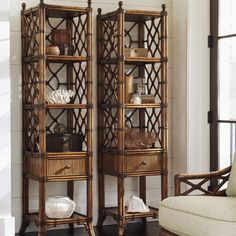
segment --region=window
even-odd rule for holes
[[[211,49],[211,89],[210,93],[211,113],[212,118],[211,121],[210,133],[211,155],[211,170],[214,170],[225,167],[231,164],[236,145],[236,13],[236,0],[211,0],[211,34],[213,37],[213,46]]]

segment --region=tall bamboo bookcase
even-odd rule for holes
[[[122,2],[119,2],[119,8],[115,11],[104,14],[98,8],[97,23],[97,54],[98,76],[98,156],[99,192],[99,215],[98,226],[101,227],[107,215],[111,215],[118,223],[119,229],[119,236],[124,234],[125,225],[130,221],[140,218],[145,222],[147,217],[158,218],[158,209],[150,206],[150,212],[144,213],[129,213],[126,211],[124,195],[125,195],[124,181],[126,177],[138,177],[140,197],[146,202],[146,176],[161,176],[161,199],[166,198],[168,194],[167,187],[167,177],[168,173],[167,160],[167,12],[164,4],[161,12],[151,11],[124,10],[122,6]],[[126,77],[132,74],[144,78],[143,83],[147,92],[155,96],[155,103],[145,104],[132,104],[126,101],[125,94]],[[157,134],[157,140],[153,146],[148,148],[132,149],[126,149],[125,131],[127,127],[139,129],[145,131],[151,131]],[[105,188],[104,179],[105,175],[115,176],[117,179],[117,193],[118,205],[115,207],[106,207],[105,202]],[[125,48],[148,48],[150,57],[125,57]]]
[[[32,8],[26,9],[26,4],[22,4],[21,18],[22,46],[22,77],[23,111],[23,220],[20,232],[22,236],[30,222],[34,222],[39,229],[38,236],[44,236],[48,228],[63,224],[68,224],[70,232],[73,232],[74,224],[84,225],[88,231],[89,235],[93,236],[94,234],[92,223],[92,193],[93,189],[92,182],[92,131],[93,115],[92,92],[92,13],[91,0],[88,0],[88,7],[78,7],[62,6],[45,4],[43,0],[37,6]],[[53,219],[47,218],[45,213],[46,191],[46,182],[60,182],[67,181],[67,194],[72,200],[74,196],[74,181],[86,181],[87,203],[85,213],[74,212],[70,218],[60,219]],[[82,134],[82,150],[61,152],[48,152],[46,148],[48,134],[52,134],[55,127],[58,123],[63,123],[70,134]],[[63,55],[55,56],[46,55],[46,45],[51,44],[52,38],[52,30],[57,29],[68,29],[71,34],[71,43],[74,47],[73,52],[73,56],[67,56]],[[45,99],[46,92],[62,88],[74,90],[75,95],[69,104],[48,104]],[[37,181],[39,185],[39,208],[38,212],[32,212],[29,208],[29,197],[30,179]]]

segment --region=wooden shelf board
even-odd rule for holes
[[[126,107],[124,108],[134,109],[138,108],[142,109],[153,108],[163,108],[164,106],[163,104],[157,103],[149,103],[137,104],[127,103],[123,105]],[[102,103],[104,104],[100,104],[100,108],[118,108],[122,105],[118,104],[106,104]]]
[[[61,62],[65,63],[78,62],[82,62],[87,61],[87,58],[84,56],[70,56],[60,55],[56,56],[52,55],[47,55],[46,58],[48,62],[60,63]]]
[[[136,21],[146,21],[150,20],[154,18],[160,18],[161,16],[161,12],[153,11],[134,10],[126,10],[125,13],[125,21],[131,22]]]
[[[72,216],[70,218],[58,219],[51,219],[47,217],[46,218],[46,225],[49,227],[55,227],[57,225],[73,223],[82,224],[88,220],[88,217],[84,215],[77,212],[74,212]],[[29,220],[33,222],[37,225],[39,224],[39,213],[30,213],[26,216],[28,216]]]
[[[46,12],[46,16],[52,18],[63,18],[78,17],[86,13],[87,12],[87,8],[83,7],[65,6],[63,6],[55,5],[45,4]]]
[[[159,63],[163,61],[164,60],[160,58],[146,57],[126,57],[125,59],[125,63],[128,64],[134,64],[139,63],[144,64],[155,63]]]
[[[139,153],[143,154],[148,153],[146,154],[153,153],[162,153],[163,151],[163,149],[159,148],[148,148],[144,149],[127,149],[125,150],[125,154],[128,154]]]
[[[128,213],[126,210],[125,214],[125,218],[130,219],[140,218],[145,217],[150,217],[157,218],[158,216],[158,209],[153,207],[150,207],[149,205],[150,212],[143,213],[139,212],[133,213]],[[104,208],[103,210],[106,214],[114,217],[115,215],[115,217],[119,215],[118,212],[118,208],[116,207],[110,207],[108,208]]]
[[[81,158],[79,157],[83,158],[88,156],[88,153],[84,151],[80,151],[82,152],[47,152],[46,155],[47,158],[67,158],[67,157],[71,158],[75,157],[77,158]]]
[[[136,153],[138,154],[142,153],[146,154],[155,153],[159,153],[166,152],[161,148],[147,148],[145,149],[125,149],[124,153],[127,154],[132,154]],[[103,153],[119,153],[118,149],[114,148],[108,148],[110,149],[102,148],[101,151]]]
[[[160,63],[168,60],[163,58],[146,57],[125,57],[124,60],[125,64],[147,64]],[[109,59],[101,59],[98,61],[102,64],[115,64],[120,60],[117,58],[111,58]]]
[[[151,103],[139,104],[134,104],[128,103],[124,106],[127,108],[144,108],[142,109],[149,108],[162,108],[163,106],[163,105],[155,103]]]
[[[86,109],[87,107],[87,105],[85,104],[47,104],[46,108],[49,109]]]

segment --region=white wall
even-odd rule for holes
[[[174,57],[173,96],[174,99],[173,104],[174,133],[173,138],[174,148],[173,146],[174,158],[174,174],[189,172],[187,173],[209,171],[209,126],[207,123],[207,112],[209,108],[209,50],[207,47],[207,37],[209,33],[209,0],[173,0],[173,27],[174,33],[173,45]]]
[[[7,0],[1,3],[0,16],[0,56],[0,108],[1,106],[0,113],[0,173],[1,184],[0,193],[0,236],[13,236],[15,231],[14,230],[14,218],[11,217],[11,145],[10,140],[11,136],[10,115],[11,115],[10,108],[10,43],[10,37],[9,30],[10,26],[9,17],[9,1]]]
[[[210,49],[208,47],[208,37],[210,30],[210,20],[209,16],[210,8],[210,0],[188,0],[188,42],[187,46],[188,54],[188,62],[187,67],[188,81],[187,85],[188,89],[187,93],[188,99],[187,109],[188,119],[188,138],[187,136],[188,144],[188,160],[187,164],[189,173],[198,172],[209,171],[210,150],[209,145],[209,125],[207,122],[207,113],[209,110],[210,73],[209,58]]]
[[[20,60],[21,58],[20,51],[20,11],[22,1],[16,0],[11,0],[10,9],[11,35],[11,66],[12,88],[12,162],[12,212],[16,219],[16,232],[18,232],[20,227],[22,210],[21,203],[21,193],[22,189],[21,182],[22,161],[21,150],[21,133],[22,129],[21,124],[21,70]],[[169,102],[169,158],[170,156],[169,167],[170,172],[169,191],[171,195],[173,188],[172,168],[173,156],[172,149],[173,123],[172,114],[173,92],[173,84],[172,80],[173,72],[173,58],[172,53],[173,37],[172,26],[173,18],[172,0],[136,0],[135,2],[132,0],[124,0],[124,8],[155,10],[160,10],[163,3],[167,3],[167,9],[169,16]],[[94,13],[94,64],[93,68],[94,80],[96,80],[96,44],[95,40],[96,30],[95,17],[97,13],[96,9],[100,7],[105,12],[110,11],[117,8],[118,0],[96,0],[93,5]],[[155,206],[158,206],[160,199],[160,184],[159,177],[149,177],[147,184],[148,189],[147,194],[150,203]],[[107,205],[116,205],[116,180],[112,177],[106,177],[106,189]],[[83,182],[78,182],[75,189],[77,206],[80,210],[85,210],[85,185]],[[98,193],[96,166],[97,157],[95,151],[94,164],[94,224],[97,221]],[[57,195],[66,194],[65,183],[48,183],[47,193],[50,195]],[[38,183],[31,181],[30,202],[31,210],[37,210],[38,194]],[[137,178],[132,178],[126,180],[126,196],[128,197],[132,194],[136,194],[138,186]],[[86,2],[83,0],[79,1],[75,0],[65,1],[69,5],[75,5],[86,6]],[[64,0],[49,0],[45,3],[61,4],[65,4]],[[25,0],[28,7],[36,4],[40,1],[32,0]],[[108,219],[107,223],[115,223]],[[94,91],[96,91],[96,82],[94,85]],[[96,129],[93,136],[96,138]],[[35,230],[32,226],[29,230]],[[94,145],[94,152],[96,149],[96,145]],[[95,121],[96,119],[96,110],[95,112]],[[94,100],[96,96],[94,93]]]

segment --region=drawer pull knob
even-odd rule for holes
[[[141,164],[142,165],[146,165],[146,161],[142,161]]]
[[[70,169],[71,167],[70,163],[69,165],[68,163],[66,166],[66,169]]]

